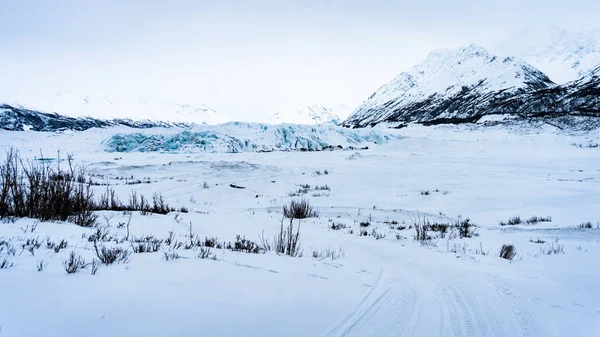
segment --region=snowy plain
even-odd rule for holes
[[[567,135],[549,127],[525,132],[498,127],[448,126],[429,127],[411,126],[405,129],[384,131],[398,137],[380,144],[368,143],[368,150],[296,151],[209,153],[194,149],[172,152],[108,152],[106,143],[113,135],[139,132],[128,128],[96,129],[75,133],[0,132],[0,148],[15,147],[24,159],[70,152],[98,181],[110,183],[123,200],[133,190],[148,196],[159,191],[172,206],[189,208],[189,213],[172,212],[166,215],[132,215],[131,234],[167,237],[170,231],[183,240],[191,225],[195,234],[232,242],[237,234],[258,242],[261,233],[270,238],[279,231],[283,205],[288,203],[301,184],[330,187],[329,191],[309,191],[305,196],[318,210],[321,216],[300,221],[303,257],[278,256],[274,253],[248,254],[214,248],[216,260],[196,258],[198,252],[180,250],[181,259],[166,261],[162,252],[131,255],[129,263],[101,266],[95,276],[88,269],[68,276],[61,263],[73,249],[90,261],[94,257],[93,248],[86,238],[96,230],[64,222],[37,222],[29,218],[0,224],[0,238],[18,243],[30,238],[68,240],[68,247],[57,253],[44,247],[32,254],[19,248],[15,256],[0,254],[16,265],[0,271],[0,336],[352,336],[600,336],[600,228],[600,148],[578,148],[571,144],[600,143],[599,133]],[[453,222],[460,217],[476,223],[478,236],[470,238],[436,238],[426,247],[413,240],[412,223],[423,217],[436,222]],[[114,235],[126,235],[117,225],[129,220],[122,212],[102,212],[98,223]],[[551,216],[551,222],[500,227],[499,223],[512,217]],[[502,244],[514,244],[518,255],[512,262],[497,257]],[[312,258],[312,252],[328,249],[344,252],[338,259]],[[126,185],[122,177],[133,177],[150,183]],[[551,245],[564,247],[563,253],[546,255]],[[177,134],[177,130],[147,130],[143,133]],[[362,222],[369,222],[368,236],[359,236]],[[39,260],[49,263],[42,272],[35,270]],[[332,224],[342,223],[348,228],[333,231]],[[584,222],[592,222],[592,228],[578,228]],[[246,189],[231,188],[232,183]]]

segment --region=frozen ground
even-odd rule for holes
[[[213,249],[218,260],[199,259],[197,251],[179,249],[180,259],[166,261],[162,252],[131,255],[129,263],[101,266],[95,276],[88,269],[68,276],[61,263],[73,249],[91,261],[94,255],[91,243],[85,238],[95,231],[66,223],[39,223],[33,232],[31,218],[0,224],[0,240],[11,240],[18,248],[15,256],[0,252],[0,263],[5,257],[15,266],[0,270],[0,336],[429,336],[600,336],[600,228],[600,148],[577,148],[571,144],[598,143],[599,135],[567,136],[546,128],[525,134],[494,128],[482,130],[448,126],[395,130],[402,138],[363,151],[204,153],[108,153],[102,141],[127,130],[93,130],[71,134],[0,131],[1,147],[15,146],[26,157],[72,152],[98,181],[111,183],[123,200],[133,189],[148,196],[159,191],[173,207],[187,207],[191,212],[144,216],[136,213],[131,219],[131,235],[154,235],[165,239],[170,231],[184,241],[191,225],[195,234],[231,241],[239,234],[257,242],[261,232],[271,238],[279,229],[283,206],[300,184],[329,185],[330,191],[309,191],[305,196],[319,209],[320,218],[301,220],[301,241],[305,256],[293,258],[272,253],[249,254]],[[479,225],[476,238],[436,238],[426,247],[413,240],[415,229],[407,228],[419,217],[441,222],[456,220],[459,215]],[[68,240],[68,247],[57,253],[43,246],[32,255],[17,244],[35,237]],[[102,212],[98,222],[114,236],[125,236],[125,229],[116,227],[129,219],[120,212]],[[552,222],[500,227],[499,222],[515,216],[552,216]],[[502,244],[514,244],[519,255],[511,262],[497,257]],[[333,259],[312,258],[313,250],[342,249],[344,257]],[[127,186],[122,177],[151,181],[147,183]],[[563,253],[545,255],[551,245],[563,247]],[[360,236],[360,222],[368,222],[368,236]],[[35,270],[39,260],[49,263],[42,272]],[[349,226],[339,230],[330,229],[332,222]],[[590,221],[593,228],[576,228],[579,224]],[[230,183],[247,188],[230,188]],[[386,235],[377,240],[372,234]]]

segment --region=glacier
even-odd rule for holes
[[[255,123],[231,122],[224,124],[211,126],[203,125],[196,125],[175,133],[164,130],[149,133],[141,132],[116,134],[103,141],[106,151],[113,152],[198,152],[221,153],[289,151],[295,150],[302,151],[319,151],[329,149],[354,149],[367,147],[374,144],[381,144],[401,137],[385,131],[369,129],[348,129],[329,124],[321,125],[302,125],[288,124],[274,125]]]

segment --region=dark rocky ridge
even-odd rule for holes
[[[5,130],[16,131],[28,130],[49,132],[60,131],[81,131],[93,128],[102,128],[121,125],[136,128],[168,127],[179,126],[189,126],[188,124],[182,123],[170,123],[158,121],[137,121],[126,119],[115,119],[109,120],[97,119],[89,117],[79,118],[68,117],[54,113],[48,113],[2,104],[0,107],[0,128]]]
[[[396,92],[388,88],[399,85],[401,76],[380,89],[359,107],[342,125],[348,127],[361,127],[372,126],[382,123],[398,128],[410,123],[418,123],[426,125],[466,123],[475,122],[487,115],[504,114],[515,115],[521,118],[574,116],[600,117],[600,66],[578,80],[561,85],[554,84],[535,68],[525,65],[517,76],[521,75],[523,85],[519,87],[496,88],[492,85],[486,86],[487,82],[493,82],[494,78],[483,78],[469,85],[463,85],[460,90],[450,90],[455,86],[448,82],[448,89],[439,91],[429,95],[420,97],[408,90],[420,89],[418,83],[404,92],[400,90]],[[491,57],[483,53],[469,55],[473,58]],[[434,65],[444,70],[453,65]],[[462,69],[460,75],[471,71]],[[486,65],[492,65],[493,56]],[[426,60],[425,67],[430,67]],[[377,98],[378,93],[383,99]],[[390,91],[397,96],[390,95]]]

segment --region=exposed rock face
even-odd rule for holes
[[[501,58],[490,54],[481,47],[471,45],[455,51],[432,53],[424,63],[414,67],[409,73],[402,73],[389,83],[383,86],[358,108],[342,125],[349,127],[363,127],[386,123],[392,126],[399,126],[413,122],[427,124],[473,122],[486,115],[497,114],[539,115],[550,114],[581,114],[594,115],[600,112],[600,67],[578,80],[561,85],[556,85],[543,73],[526,63],[514,58]]]
[[[28,130],[39,131],[64,131],[68,130],[75,131],[81,131],[96,127],[100,128],[112,126],[121,125],[137,128],[166,127],[177,126],[185,126],[188,124],[180,123],[173,123],[146,121],[134,121],[126,119],[122,119],[106,120],[90,118],[76,118],[19,108],[4,104],[0,106],[0,128],[5,130],[18,131]]]

